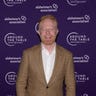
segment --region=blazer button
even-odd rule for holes
[[[47,85],[46,88],[49,88]]]

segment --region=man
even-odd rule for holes
[[[55,17],[51,15],[47,15],[40,18],[39,25],[38,33],[39,35],[41,40],[41,44],[35,46],[31,48],[26,49],[23,53],[23,55],[19,70],[17,78],[16,86],[17,92],[17,96],[63,96],[63,85],[65,81],[66,89],[66,96],[75,96],[75,80],[73,63],[72,58],[72,54],[66,49],[56,44],[55,40],[58,33],[58,26],[57,21]]]

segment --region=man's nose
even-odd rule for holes
[[[46,30],[46,34],[50,34],[51,31],[48,29]]]

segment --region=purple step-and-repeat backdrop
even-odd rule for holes
[[[96,96],[96,61],[95,50],[96,44],[95,40],[96,40],[96,1],[94,0],[0,0],[0,96],[16,96],[16,89],[15,87],[16,83],[17,73],[21,58],[22,54],[22,51],[27,48],[39,43],[40,42],[38,36],[36,32],[37,28],[37,22],[41,16],[48,14],[52,14],[52,15],[56,16],[57,19],[59,24],[59,34],[57,39],[57,43],[68,49],[73,52],[75,69],[76,83],[76,96]]]

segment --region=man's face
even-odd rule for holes
[[[46,45],[52,45],[55,41],[58,31],[56,22],[52,20],[48,19],[44,19],[46,20],[41,21],[39,25],[39,32],[38,32],[40,36],[41,40],[42,43]]]

